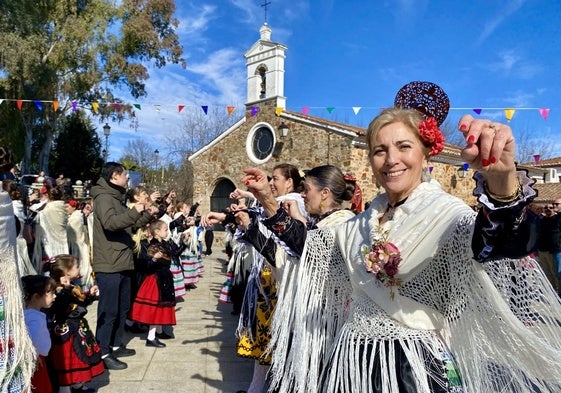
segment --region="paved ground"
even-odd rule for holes
[[[234,331],[237,324],[237,317],[231,315],[232,305],[218,303],[218,295],[225,278],[226,255],[218,249],[204,259],[206,270],[196,289],[189,291],[182,302],[178,303],[176,309],[177,324],[174,328],[175,339],[165,340],[167,347],[158,349],[145,346],[146,335],[126,335],[127,347],[135,349],[137,353],[134,357],[121,358],[129,365],[126,370],[106,372],[86,385],[97,389],[100,392],[114,393],[125,392],[196,393],[235,392],[239,390],[246,390],[251,380],[253,365],[253,360],[239,358],[235,353],[235,342]],[[89,307],[88,317],[91,327],[95,330],[96,303]]]

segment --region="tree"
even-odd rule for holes
[[[136,163],[136,170],[140,171],[144,182],[152,184],[154,181],[156,174],[159,157],[154,153],[154,150],[148,143],[141,139],[135,139],[128,142],[124,150],[124,156],[119,159],[122,165],[128,161],[131,163]]]
[[[65,178],[69,178],[73,180],[79,180],[96,179],[99,175],[103,163],[103,159],[100,154],[102,145],[97,133],[91,122],[82,111],[78,111],[61,120],[61,130],[54,142],[55,150],[51,156],[49,169],[51,174],[64,174]]]
[[[174,0],[125,0],[118,2],[107,0],[59,0],[55,1],[20,0],[0,2],[0,32],[3,38],[0,42],[0,89],[4,90],[8,98],[28,100],[24,102],[19,110],[21,124],[25,134],[23,140],[25,166],[29,165],[34,132],[40,124],[44,134],[40,157],[40,167],[45,167],[58,126],[59,118],[81,107],[105,117],[112,116],[116,121],[123,120],[135,109],[120,103],[111,90],[116,87],[127,88],[134,98],[146,95],[144,82],[149,76],[145,64],[151,62],[157,67],[164,67],[168,62],[186,64],[181,57],[182,49],[175,31],[179,23],[173,16],[175,5]],[[33,100],[53,100],[52,105],[33,104]],[[91,102],[99,102],[99,109],[92,109]]]

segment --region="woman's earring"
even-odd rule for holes
[[[423,167],[422,171],[422,175],[421,178],[422,182],[429,182],[431,181],[431,177],[429,172],[428,167]]]

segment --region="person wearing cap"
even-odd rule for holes
[[[535,248],[530,235],[535,218],[526,207],[537,193],[532,188],[533,181],[514,166],[515,141],[508,125],[464,115],[457,124],[466,141],[461,156],[475,171],[475,192],[482,206],[478,214],[461,200],[443,191],[439,184],[429,179],[428,160],[443,151],[444,139],[439,127],[445,119],[449,106],[448,98],[441,88],[429,82],[413,82],[400,90],[393,107],[384,110],[369,125],[366,138],[373,175],[385,191],[374,199],[366,211],[340,225],[308,231],[301,259],[285,268],[272,326],[270,390],[277,392],[356,392],[407,393],[561,391],[561,373],[553,371],[561,369],[561,304],[535,260],[528,256]]]

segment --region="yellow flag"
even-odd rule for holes
[[[284,108],[280,107],[276,107],[276,108],[275,112],[277,116],[281,116],[280,115],[282,112]]]
[[[504,111],[507,121],[510,121],[512,118],[515,112],[515,109],[505,109]]]
[[[98,112],[99,104],[98,102],[93,102],[92,104],[92,108],[95,114],[99,113]]]

